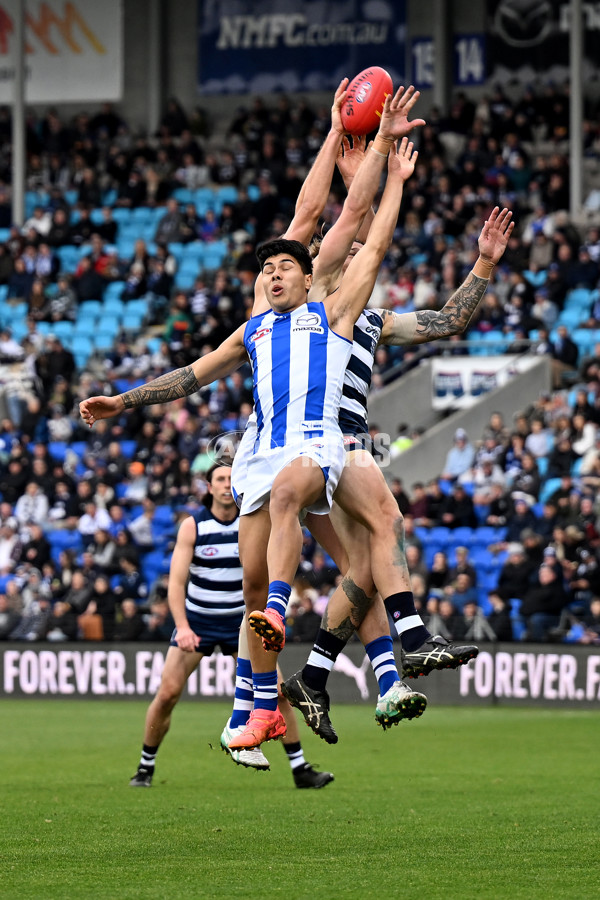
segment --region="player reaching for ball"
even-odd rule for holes
[[[126,409],[189,395],[207,383],[231,373],[249,355],[253,366],[259,442],[248,471],[248,483],[253,489],[245,495],[241,511],[240,548],[243,565],[260,572],[260,579],[246,595],[248,613],[264,608],[265,568],[268,574],[270,608],[285,609],[300,554],[301,532],[297,516],[304,507],[327,512],[344,462],[343,439],[337,422],[344,373],[350,353],[353,327],[368,297],[387,246],[382,246],[374,234],[369,252],[359,268],[350,263],[346,284],[320,304],[307,303],[307,294],[312,282],[312,264],[305,248],[292,242],[275,242],[261,250],[262,283],[272,310],[241,327],[216,350],[190,365],[117,397],[95,397],[81,403],[80,411],[88,425]],[[277,694],[276,657],[273,651],[263,651],[256,640],[250,646],[252,668],[259,685],[254,709],[245,732],[229,744],[233,748],[252,747],[284,733],[285,727],[276,709]],[[368,155],[382,170],[395,138],[407,128],[401,88],[393,98],[387,97],[380,131]],[[412,145],[404,145],[402,153],[412,155]],[[265,505],[270,497],[270,513]]]

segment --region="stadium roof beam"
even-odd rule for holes
[[[570,214],[572,219],[577,221],[581,215],[582,203],[583,137],[582,133],[583,107],[583,82],[582,78],[583,40],[584,34],[582,14],[582,0],[571,0],[570,7],[569,53],[570,59],[570,120],[569,124],[570,138]]]
[[[436,106],[443,111],[447,111],[450,105],[452,84],[451,58],[452,32],[450,17],[449,0],[434,0],[433,21],[433,37],[435,50],[434,57],[434,74],[433,99]]]
[[[25,135],[25,55],[24,32],[24,12],[25,0],[15,0],[14,6],[13,59],[14,66],[12,132],[12,221],[20,226],[24,223],[25,201],[26,144]]]
[[[149,0],[148,7],[148,52],[147,56],[148,62],[148,127],[150,135],[158,129],[161,116],[162,96],[163,42],[162,0]]]

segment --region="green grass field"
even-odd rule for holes
[[[597,898],[600,894],[597,776],[598,715],[590,712],[432,708],[419,720],[382,733],[366,707],[337,706],[332,713],[341,741],[330,748],[302,727],[304,750],[308,760],[335,773],[336,782],[319,791],[295,790],[283,750],[273,743],[266,746],[273,770],[263,774],[237,767],[218,748],[218,738],[229,709],[225,704],[182,703],[175,712],[173,727],[161,749],[152,789],[131,789],[127,784],[139,760],[145,704],[139,702],[3,701],[0,750],[2,764],[0,864],[1,898],[253,898],[413,898],[417,900],[497,898]]]

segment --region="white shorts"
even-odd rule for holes
[[[345,459],[345,452],[342,435],[329,435],[308,440],[295,441],[282,447],[258,452],[248,459],[242,505],[240,514],[244,515],[256,511],[268,500],[273,483],[278,474],[293,460],[304,457],[314,460],[321,468],[325,477],[325,488],[320,498],[305,510],[320,515],[329,513],[333,497],[343,470]]]
[[[257,435],[257,428],[256,417],[253,413],[249,418],[244,435],[236,451],[232,467],[231,476],[232,491],[236,504],[241,508],[243,497],[245,491],[247,480],[247,472],[248,464],[253,455],[254,446]]]

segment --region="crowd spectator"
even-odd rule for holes
[[[210,129],[200,111],[188,114],[174,98],[168,105],[156,138],[132,138],[127,125],[108,103],[93,118],[81,113],[69,123],[54,112],[36,125],[35,146],[28,149],[28,189],[39,192],[40,202],[0,247],[0,280],[11,302],[29,304],[26,342],[5,331],[0,346],[3,358],[24,366],[28,381],[4,391],[9,418],[1,438],[6,451],[0,462],[0,489],[8,510],[0,526],[0,572],[14,579],[22,564],[45,570],[56,608],[50,612],[47,599],[32,600],[21,635],[39,635],[57,615],[50,632],[73,635],[72,619],[91,606],[59,608],[57,598],[117,575],[114,618],[102,623],[105,633],[148,633],[140,608],[149,609],[143,562],[155,539],[149,503],[197,506],[202,497],[209,441],[227,428],[243,428],[249,412],[248,372],[208,387],[170,414],[155,408],[130,414],[86,433],[77,417],[77,400],[103,390],[115,391],[120,377],[133,385],[187,363],[214,347],[248,316],[252,301],[256,242],[286,229],[303,176],[319,148],[329,117],[305,103],[286,101],[272,109],[260,99],[231,123],[226,147],[208,141]],[[506,530],[502,545],[523,544],[523,557],[510,553],[498,586],[505,599],[490,597],[500,632],[506,636],[507,592],[521,563],[528,570],[527,583],[554,550],[558,577],[587,605],[597,585],[593,562],[598,552],[597,511],[594,491],[600,483],[600,453],[596,430],[600,422],[600,347],[584,356],[561,323],[552,335],[570,289],[594,290],[599,282],[600,232],[569,222],[567,160],[560,154],[529,157],[522,144],[536,139],[519,104],[497,90],[475,106],[464,96],[457,97],[447,116],[434,118],[420,136],[422,152],[376,292],[379,304],[400,312],[443,304],[472,263],[475,237],[488,209],[497,201],[518,204],[520,223],[471,328],[481,334],[502,330],[514,348],[552,356],[556,392],[517,420],[510,442],[503,420],[495,414],[477,442],[459,428],[442,473],[451,490],[436,477],[408,492],[395,482],[391,488],[406,519],[407,552],[416,586],[428,574],[414,529],[473,527],[484,522]],[[124,283],[123,301],[147,298],[152,323],[161,326],[162,347],[140,351],[134,335],[121,333],[105,359],[103,377],[78,371],[65,330],[44,336],[48,326],[76,322],[81,305],[102,299],[110,282]],[[194,273],[187,289],[179,288],[174,244],[208,244],[224,238],[229,254],[222,269]],[[118,209],[155,208],[156,248],[139,239],[122,257],[114,251],[122,230],[106,200]],[[236,185],[239,199],[216,210],[178,202],[173,190]],[[450,634],[481,627],[479,607],[465,600],[461,616],[447,596],[436,600],[435,614]],[[85,442],[84,455],[69,453],[62,468],[33,456],[29,443]],[[81,537],[86,550],[63,554],[54,574],[45,532],[64,531]],[[335,580],[336,572],[318,549],[305,559],[321,602]],[[467,560],[459,554],[453,571],[436,557],[433,591],[446,589],[463,575],[475,582]],[[551,139],[560,128],[568,97],[556,88],[554,118],[537,122]],[[404,351],[392,347],[377,351],[374,387]],[[339,213],[343,195],[336,180],[323,217],[331,223]],[[455,161],[441,138],[445,128],[459,135],[464,148]],[[561,489],[540,507],[538,501],[548,477],[561,477]],[[138,442],[131,469],[120,444],[127,439]],[[69,245],[77,251],[75,272],[61,268]],[[578,380],[584,385],[573,404],[562,389]],[[598,327],[600,310],[596,300],[584,325]],[[12,225],[6,191],[0,198],[5,227]],[[395,453],[414,438],[405,428],[395,443]],[[46,515],[34,511],[33,495],[46,499]],[[76,204],[67,203],[68,190],[76,191]],[[146,513],[133,508],[145,502]]]

